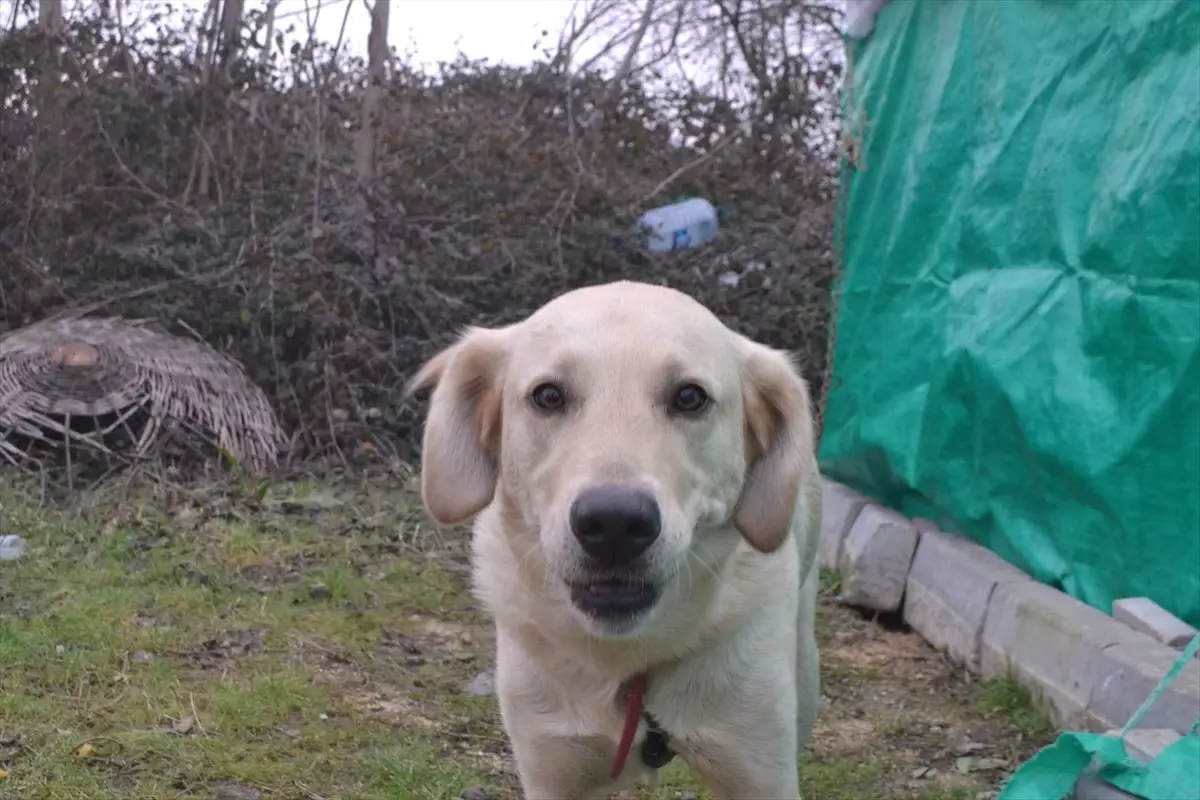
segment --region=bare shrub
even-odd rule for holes
[[[834,155],[825,142],[836,106],[837,63],[814,58],[802,68],[781,62],[806,56],[763,44],[737,90],[668,79],[655,83],[649,58],[614,49],[618,75],[571,61],[569,44],[528,68],[494,66],[461,58],[428,75],[390,58],[382,95],[369,115],[362,113],[368,66],[316,40],[282,51],[282,40],[263,42],[276,20],[247,12],[239,48],[217,69],[194,16],[181,25],[150,15],[138,26],[121,24],[104,10],[66,20],[58,33],[17,25],[0,43],[0,333],[80,306],[190,329],[243,363],[294,435],[292,456],[309,459],[363,452],[408,458],[414,445],[417,410],[398,391],[418,364],[469,324],[495,325],[515,320],[565,289],[624,277],[664,283],[691,293],[747,335],[794,351],[821,397],[833,267],[831,248],[836,180]],[[629,230],[642,210],[684,194],[704,196],[729,210],[717,242],[696,251],[656,257],[643,252]],[[37,109],[47,49],[62,57],[54,92],[63,130],[54,143],[54,182],[42,175],[47,144]],[[359,128],[368,115],[377,127],[370,170],[364,170]],[[775,35],[747,17],[740,35]],[[722,3],[712,3],[705,24],[721,25]]]

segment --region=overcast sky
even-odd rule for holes
[[[430,63],[452,60],[460,50],[469,57],[516,64],[528,64],[534,54],[533,45],[543,30],[549,30],[552,41],[556,39],[573,6],[572,0],[392,0],[390,8],[390,43],[401,53],[412,50],[419,61]],[[320,39],[335,42],[346,10],[346,3],[351,3],[347,29],[347,42],[354,52],[365,55],[370,15],[363,0],[327,0],[320,12],[318,28]],[[301,12],[287,21],[302,21],[306,0],[280,0],[279,15]],[[248,7],[261,6],[263,0],[248,0]],[[307,0],[312,8],[317,0]]]
[[[514,64],[528,64],[534,54],[533,46],[543,30],[548,31],[550,40],[555,42],[573,7],[573,0],[391,0],[389,40],[400,54],[412,52],[417,61],[428,64],[451,60],[461,51],[471,58]],[[306,18],[315,18],[318,38],[330,43],[336,42],[345,17],[346,34],[343,46],[350,52],[364,56],[370,23],[367,0],[280,0],[277,12],[280,30],[295,22],[299,39],[307,28]],[[203,9],[207,0],[122,0],[127,4],[126,16],[143,16],[152,9],[167,6]],[[16,0],[0,0],[0,26],[7,26]],[[95,4],[95,0],[63,0],[66,14]],[[265,0],[246,0],[246,11],[266,8]]]
[[[529,63],[534,55],[534,44],[545,30],[554,42],[573,8],[573,0],[390,0],[389,42],[401,54],[412,53],[416,61],[429,65],[454,59],[460,51],[472,58],[519,65]],[[277,10],[278,29],[284,29],[290,24],[296,24],[296,38],[303,38],[310,19],[315,19],[318,39],[330,43],[336,42],[344,20],[346,25],[343,47],[346,51],[365,57],[370,21],[367,0],[280,0]],[[265,8],[265,0],[246,0],[246,10]],[[182,0],[182,4],[198,9],[203,7],[205,0]],[[130,0],[144,8],[160,0]]]
[[[454,59],[460,52],[471,58],[518,66],[527,65],[539,54],[534,43],[555,44],[576,7],[574,0],[390,0],[389,42],[401,58],[425,67]],[[331,44],[337,42],[344,23],[345,27],[341,42],[342,52],[365,57],[370,23],[369,0],[278,0],[276,30],[285,34],[285,46],[307,39],[308,26],[315,20],[316,39]],[[202,12],[210,0],[119,0],[127,24],[166,8],[185,9]],[[601,49],[604,36],[576,44],[575,64],[584,63]],[[99,0],[62,0],[68,18],[98,5]],[[26,4],[30,0],[0,0],[0,27],[9,24],[15,3]],[[711,64],[684,59],[685,74],[692,79],[711,68]],[[244,0],[246,12],[266,9],[267,0]],[[865,0],[878,6],[881,0]],[[289,37],[288,27],[295,27]]]

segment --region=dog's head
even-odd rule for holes
[[[494,501],[502,506],[522,557],[541,558],[552,590],[568,598],[584,626],[595,636],[625,637],[642,628],[671,588],[678,597],[681,575],[719,570],[740,536],[761,553],[778,549],[789,534],[802,476],[812,465],[812,426],[807,387],[785,355],[732,332],[699,303],[674,290],[639,283],[621,282],[572,291],[549,303],[523,322],[501,329],[472,329],[426,364],[412,382],[412,389],[434,386],[423,442],[422,493],[429,514],[444,525],[466,521]]]

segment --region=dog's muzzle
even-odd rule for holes
[[[649,576],[642,557],[661,535],[662,524],[660,510],[653,496],[641,488],[616,485],[600,485],[584,490],[576,499],[570,509],[570,528],[588,559],[583,574],[569,584],[572,602],[588,615],[604,621],[616,621],[635,617],[654,605],[659,598],[660,588]]]

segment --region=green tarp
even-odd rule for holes
[[[857,167],[844,184],[844,269],[833,382],[821,452],[823,471],[912,516],[929,517],[978,541],[1041,580],[1107,612],[1114,597],[1145,596],[1200,627],[1200,3],[1195,0],[1026,0],[1011,2],[897,0],[881,10],[873,34],[854,48],[846,114],[862,125]]]

